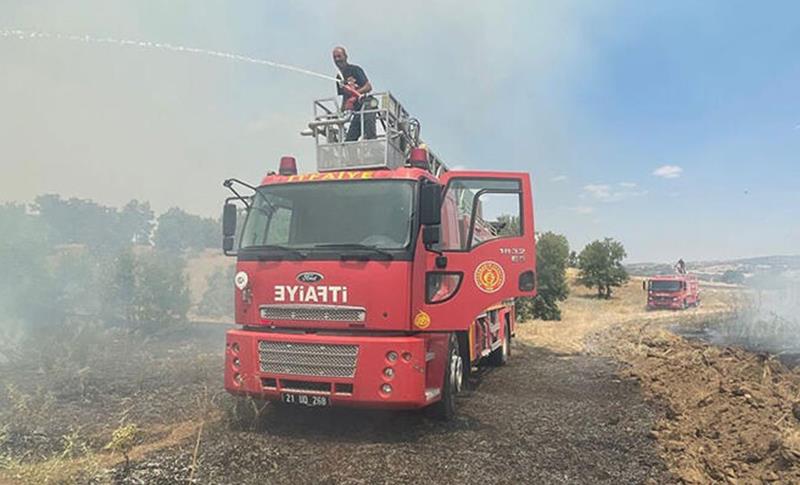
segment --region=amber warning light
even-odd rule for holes
[[[296,175],[297,173],[296,158],[289,156],[283,156],[280,161],[279,168],[279,175],[285,176]]]

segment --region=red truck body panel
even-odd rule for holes
[[[412,263],[408,261],[328,261],[285,260],[281,261],[239,261],[237,271],[247,271],[252,281],[252,297],[245,301],[241,296],[241,291],[237,290],[236,306],[236,322],[245,325],[303,329],[310,328],[345,330],[404,331],[410,330],[410,288]],[[333,307],[343,306],[363,309],[368,317],[362,322],[351,322],[319,319],[314,321],[270,318],[262,318],[260,308],[265,305],[292,305],[296,304],[328,306]],[[324,276],[320,282],[311,284],[298,281],[298,274],[314,272]]]

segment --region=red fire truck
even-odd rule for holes
[[[653,277],[645,281],[647,292],[647,309],[665,308],[676,309],[685,309],[691,306],[698,306],[700,303],[699,284],[696,276],[689,274],[678,274],[674,275],[661,275]]]
[[[388,93],[379,93],[365,102],[360,122],[373,118],[379,123],[376,139],[344,142],[345,125],[353,118],[339,109],[334,98],[314,101],[315,117],[303,133],[316,139],[317,172],[298,174],[294,157],[282,157],[278,172],[269,172],[256,187],[231,178],[223,184],[236,194],[225,202],[223,219],[224,253],[237,256],[235,283],[235,329],[226,332],[225,389],[238,397],[236,412],[249,420],[254,403],[270,400],[309,406],[354,406],[384,408],[429,408],[435,416],[449,420],[455,413],[455,398],[473,367],[483,360],[500,366],[508,360],[515,321],[513,298],[536,295],[534,223],[531,184],[528,174],[490,171],[452,171],[419,139],[420,124]],[[252,192],[242,196],[240,185]]]

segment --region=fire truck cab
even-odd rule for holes
[[[674,309],[685,309],[691,306],[698,306],[700,303],[699,284],[696,276],[689,274],[678,274],[674,275],[661,275],[653,277],[645,281],[647,293],[647,309],[667,308]]]
[[[377,119],[378,137],[368,140],[344,141],[345,126],[352,117],[339,109],[334,98],[314,101],[315,117],[304,134],[316,139],[317,172],[300,174],[292,157],[283,157],[277,173],[269,172],[257,186],[230,179],[223,183],[236,194],[225,202],[223,217],[223,251],[237,257],[234,295],[236,328],[226,333],[225,390],[239,397],[235,411],[248,419],[254,402],[273,400],[309,406],[354,406],[384,408],[428,408],[437,416],[449,420],[455,413],[455,399],[472,367],[482,360],[502,366],[510,355],[510,341],[515,329],[514,297],[536,295],[534,221],[529,174],[488,171],[451,171],[420,139],[420,126],[389,92],[372,95],[362,109]],[[247,196],[239,194],[242,186],[251,192]]]

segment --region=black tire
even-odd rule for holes
[[[682,309],[684,309],[684,310],[688,308],[688,304],[686,299],[684,299],[682,303]]]
[[[256,399],[249,396],[233,396],[233,402],[227,411],[227,419],[230,430],[241,431],[256,429],[267,403],[268,402]]]
[[[490,353],[488,359],[489,364],[497,367],[506,365],[511,354],[510,329],[509,325],[507,323],[504,328],[504,333],[502,345]]]
[[[454,334],[451,334],[449,340],[447,361],[445,366],[441,391],[441,399],[437,402],[428,408],[431,417],[444,421],[450,421],[456,416],[456,395],[461,391],[463,384],[463,360],[459,348],[458,340]]]

